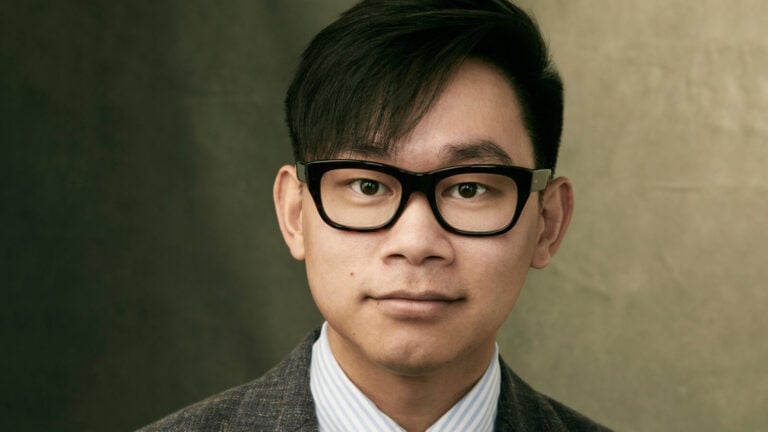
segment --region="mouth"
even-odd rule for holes
[[[435,318],[447,312],[465,299],[461,297],[432,291],[418,292],[395,291],[379,295],[369,296],[367,299],[373,302],[378,309],[384,314],[394,318],[403,319],[426,319]]]
[[[421,301],[426,302],[452,302],[461,300],[461,298],[457,296],[453,296],[433,291],[416,292],[400,291],[395,291],[379,295],[369,296],[375,300],[401,300],[419,302]]]

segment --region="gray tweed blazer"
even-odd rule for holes
[[[273,431],[318,431],[318,425],[309,384],[309,370],[312,346],[319,336],[319,329],[315,329],[279,364],[259,379],[224,392],[183,409],[139,430],[141,432],[152,432],[156,431],[175,432],[214,431],[218,432]],[[502,361],[502,376],[495,431],[605,431],[609,430],[554,400],[535,391],[523,381]]]

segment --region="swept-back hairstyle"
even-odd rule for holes
[[[296,160],[308,161],[335,157],[345,151],[360,150],[389,153],[399,140],[409,133],[432,106],[456,68],[467,58],[479,59],[496,67],[507,77],[521,104],[524,123],[533,143],[537,168],[555,168],[562,128],[563,94],[562,82],[549,57],[546,45],[535,22],[522,10],[505,0],[364,0],[351,8],[318,34],[307,47],[286,97],[286,117]]]

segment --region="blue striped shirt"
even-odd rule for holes
[[[325,323],[322,328],[320,337],[313,346],[310,370],[310,385],[316,409],[320,432],[345,432],[378,431],[405,432],[400,426],[385,414],[352,383],[337,363],[329,347]],[[498,347],[496,347],[493,358],[484,374],[470,391],[435,423],[426,431],[431,432],[466,431],[491,432],[494,425],[500,388],[500,367],[498,357]]]

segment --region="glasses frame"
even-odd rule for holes
[[[340,159],[306,162],[300,161],[296,163],[297,176],[300,181],[306,184],[323,221],[330,226],[344,231],[369,232],[383,230],[393,225],[401,216],[410,197],[415,192],[420,192],[426,196],[434,216],[443,229],[449,232],[469,236],[488,236],[499,235],[509,231],[516,223],[531,194],[546,189],[552,176],[552,169],[531,169],[517,166],[486,164],[464,165],[449,167],[427,172],[413,172],[389,165],[370,161]],[[508,225],[496,230],[478,232],[456,229],[445,220],[440,213],[435,195],[436,185],[446,177],[465,173],[486,173],[503,175],[510,178],[516,183],[518,190],[515,213]],[[322,202],[321,187],[321,178],[325,173],[336,169],[363,169],[375,171],[390,175],[400,183],[402,190],[397,210],[389,220],[377,226],[368,228],[356,228],[340,224],[332,220],[326,213]]]

